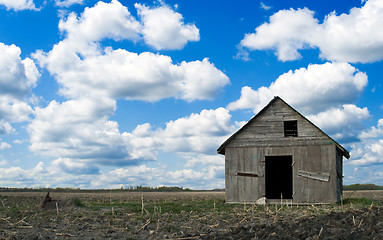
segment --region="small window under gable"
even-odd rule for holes
[[[287,137],[297,137],[298,135],[297,120],[293,120],[291,121],[284,121],[284,136]]]

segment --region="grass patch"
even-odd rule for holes
[[[367,206],[365,207],[373,205],[378,206],[382,206],[382,202],[381,201],[365,198],[347,198],[343,200],[343,204],[346,205],[350,205]]]
[[[211,200],[191,201],[178,201],[144,202],[144,212],[149,214],[160,213],[173,213],[178,214],[184,212],[192,212],[196,213],[207,212],[212,212],[214,211],[219,212],[226,211],[230,211],[234,208],[239,206],[235,204],[225,204],[223,200],[217,199],[209,199]],[[109,208],[113,207],[118,208],[123,208],[129,212],[142,213],[142,202],[124,202],[120,203],[116,202],[108,203],[90,202],[86,205],[93,210],[97,211],[104,208]]]
[[[76,198],[74,200],[74,205],[77,207],[86,207],[86,206],[80,199]]]
[[[260,205],[256,205],[249,203],[245,205],[243,204],[226,204],[224,200],[220,199],[210,199],[208,200],[165,201],[150,201],[144,202],[144,215],[148,214],[152,215],[158,213],[162,214],[167,213],[179,214],[186,213],[194,213],[196,214],[206,212],[229,213],[234,211],[249,212],[257,212],[274,211],[278,208],[278,212],[285,211],[294,211],[300,209],[307,209],[317,213],[325,213],[327,208],[333,208],[339,205],[333,204],[322,206],[300,206],[270,205],[264,206]],[[87,201],[84,203],[78,199],[74,199],[74,202],[77,207],[85,207],[93,211],[108,210],[112,211],[112,207],[115,210],[122,209],[127,212],[141,214],[142,212],[142,205],[141,201],[131,202],[99,202]],[[382,201],[365,198],[347,198],[343,200],[343,206],[348,207],[356,206],[358,207],[383,206],[383,202]]]

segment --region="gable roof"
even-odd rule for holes
[[[282,99],[276,95],[264,108],[249,121],[241,128],[231,136],[217,149],[217,153],[220,154],[225,154],[225,148],[239,133],[243,132],[246,127],[256,120],[258,116],[262,115],[262,113],[266,111],[267,108],[273,104],[278,100],[282,101],[285,104],[304,119],[321,132],[332,141],[334,142],[337,147],[348,160],[350,156],[349,152],[338,143],[329,136],[304,116],[297,111]]]

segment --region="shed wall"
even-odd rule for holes
[[[290,107],[281,101],[277,101],[272,105],[271,105],[261,113],[257,115],[256,121],[251,122],[238,134],[234,137],[228,145],[228,147],[251,147],[289,146],[301,146],[314,145],[333,144],[334,142],[323,133]],[[291,120],[297,120],[298,128],[298,137],[284,137],[284,121],[288,121]]]
[[[336,166],[337,182],[337,186],[336,191],[337,189],[337,201],[340,202],[343,194],[343,156],[340,150],[337,149],[336,153]]]
[[[292,156],[293,162],[293,203],[329,203],[339,201],[342,190],[342,179],[337,179],[342,171],[342,153],[338,149],[337,144],[318,128],[280,99],[275,99],[251,120],[239,131],[230,138],[224,145],[225,163],[226,198],[227,202],[254,202],[258,199],[265,196],[265,156]],[[292,121],[297,121],[298,137],[284,137],[284,121]]]
[[[258,199],[265,196],[265,156],[282,156],[291,155],[293,158],[293,203],[327,203],[336,202],[339,198],[337,189],[338,183],[336,176],[337,169],[336,162],[336,149],[335,145],[322,145],[318,146],[277,147],[227,147],[225,156],[226,198],[226,202],[254,202]],[[317,175],[329,176],[328,181],[319,180],[297,175],[301,173],[314,173]],[[253,176],[238,176],[238,173],[249,173]]]

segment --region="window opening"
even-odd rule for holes
[[[284,121],[284,136],[287,137],[296,137],[298,136],[297,121],[295,120],[291,121]]]

